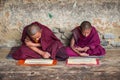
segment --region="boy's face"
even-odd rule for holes
[[[91,29],[86,29],[82,32],[83,36],[87,37],[88,35],[89,37],[89,35],[91,31]]]

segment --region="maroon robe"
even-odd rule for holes
[[[82,35],[82,33],[79,27],[76,27],[76,28],[72,30],[74,41],[75,39],[75,45],[73,46],[78,46],[84,48],[82,47],[86,47],[86,46],[90,48],[86,53],[90,55],[91,56],[103,56],[105,53],[105,49],[101,47],[103,46],[100,45],[100,39],[96,30],[95,27],[92,27],[92,29],[89,35],[89,36],[86,37]],[[70,57],[71,56],[80,56],[78,54],[73,51],[69,46],[67,49],[67,52]]]
[[[41,37],[38,42],[39,44],[40,42],[41,47],[38,49],[42,49],[41,50],[49,52],[51,56],[50,58],[54,59],[63,60],[67,59],[68,57],[66,53],[65,48],[58,38],[56,37],[50,29],[43,25],[37,22],[35,22],[25,27],[23,31],[21,40],[23,44],[21,46],[16,52],[12,54],[12,56],[13,58],[18,60],[21,59],[35,58],[39,58],[43,57],[39,54],[35,52],[26,46],[24,42],[26,37],[28,36],[31,40],[33,42],[34,42],[31,38],[27,33],[27,30],[30,25],[35,24],[39,26],[42,31]]]

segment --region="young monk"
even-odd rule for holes
[[[16,52],[12,54],[12,57],[17,60],[22,59],[38,58],[48,58],[60,60],[65,60],[69,57],[68,56],[66,53],[65,47],[63,45],[60,41],[53,33],[50,29],[43,25],[37,22],[33,22],[35,23],[32,23],[24,28],[22,35],[21,42],[22,40],[22,44],[21,46]]]
[[[72,30],[73,35],[71,40],[70,47],[69,47],[66,49],[69,56],[103,56],[105,53],[105,49],[101,47],[100,43],[100,39],[96,30],[95,27],[92,26],[90,22],[86,21],[83,21],[80,26],[79,26]]]

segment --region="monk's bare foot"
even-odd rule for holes
[[[86,57],[90,55],[86,53],[80,53],[80,56]]]

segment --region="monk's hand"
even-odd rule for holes
[[[42,56],[44,57],[42,58],[49,58],[50,57],[50,53],[46,52],[43,52]]]
[[[84,48],[79,47],[75,47],[76,50],[80,51],[84,51]]]
[[[85,57],[89,56],[89,54],[85,53],[79,53],[80,56]]]
[[[72,50],[78,54],[80,53],[74,46],[70,47],[72,48]]]
[[[87,50],[91,49],[89,47],[85,47],[83,48],[86,53],[87,51]]]

